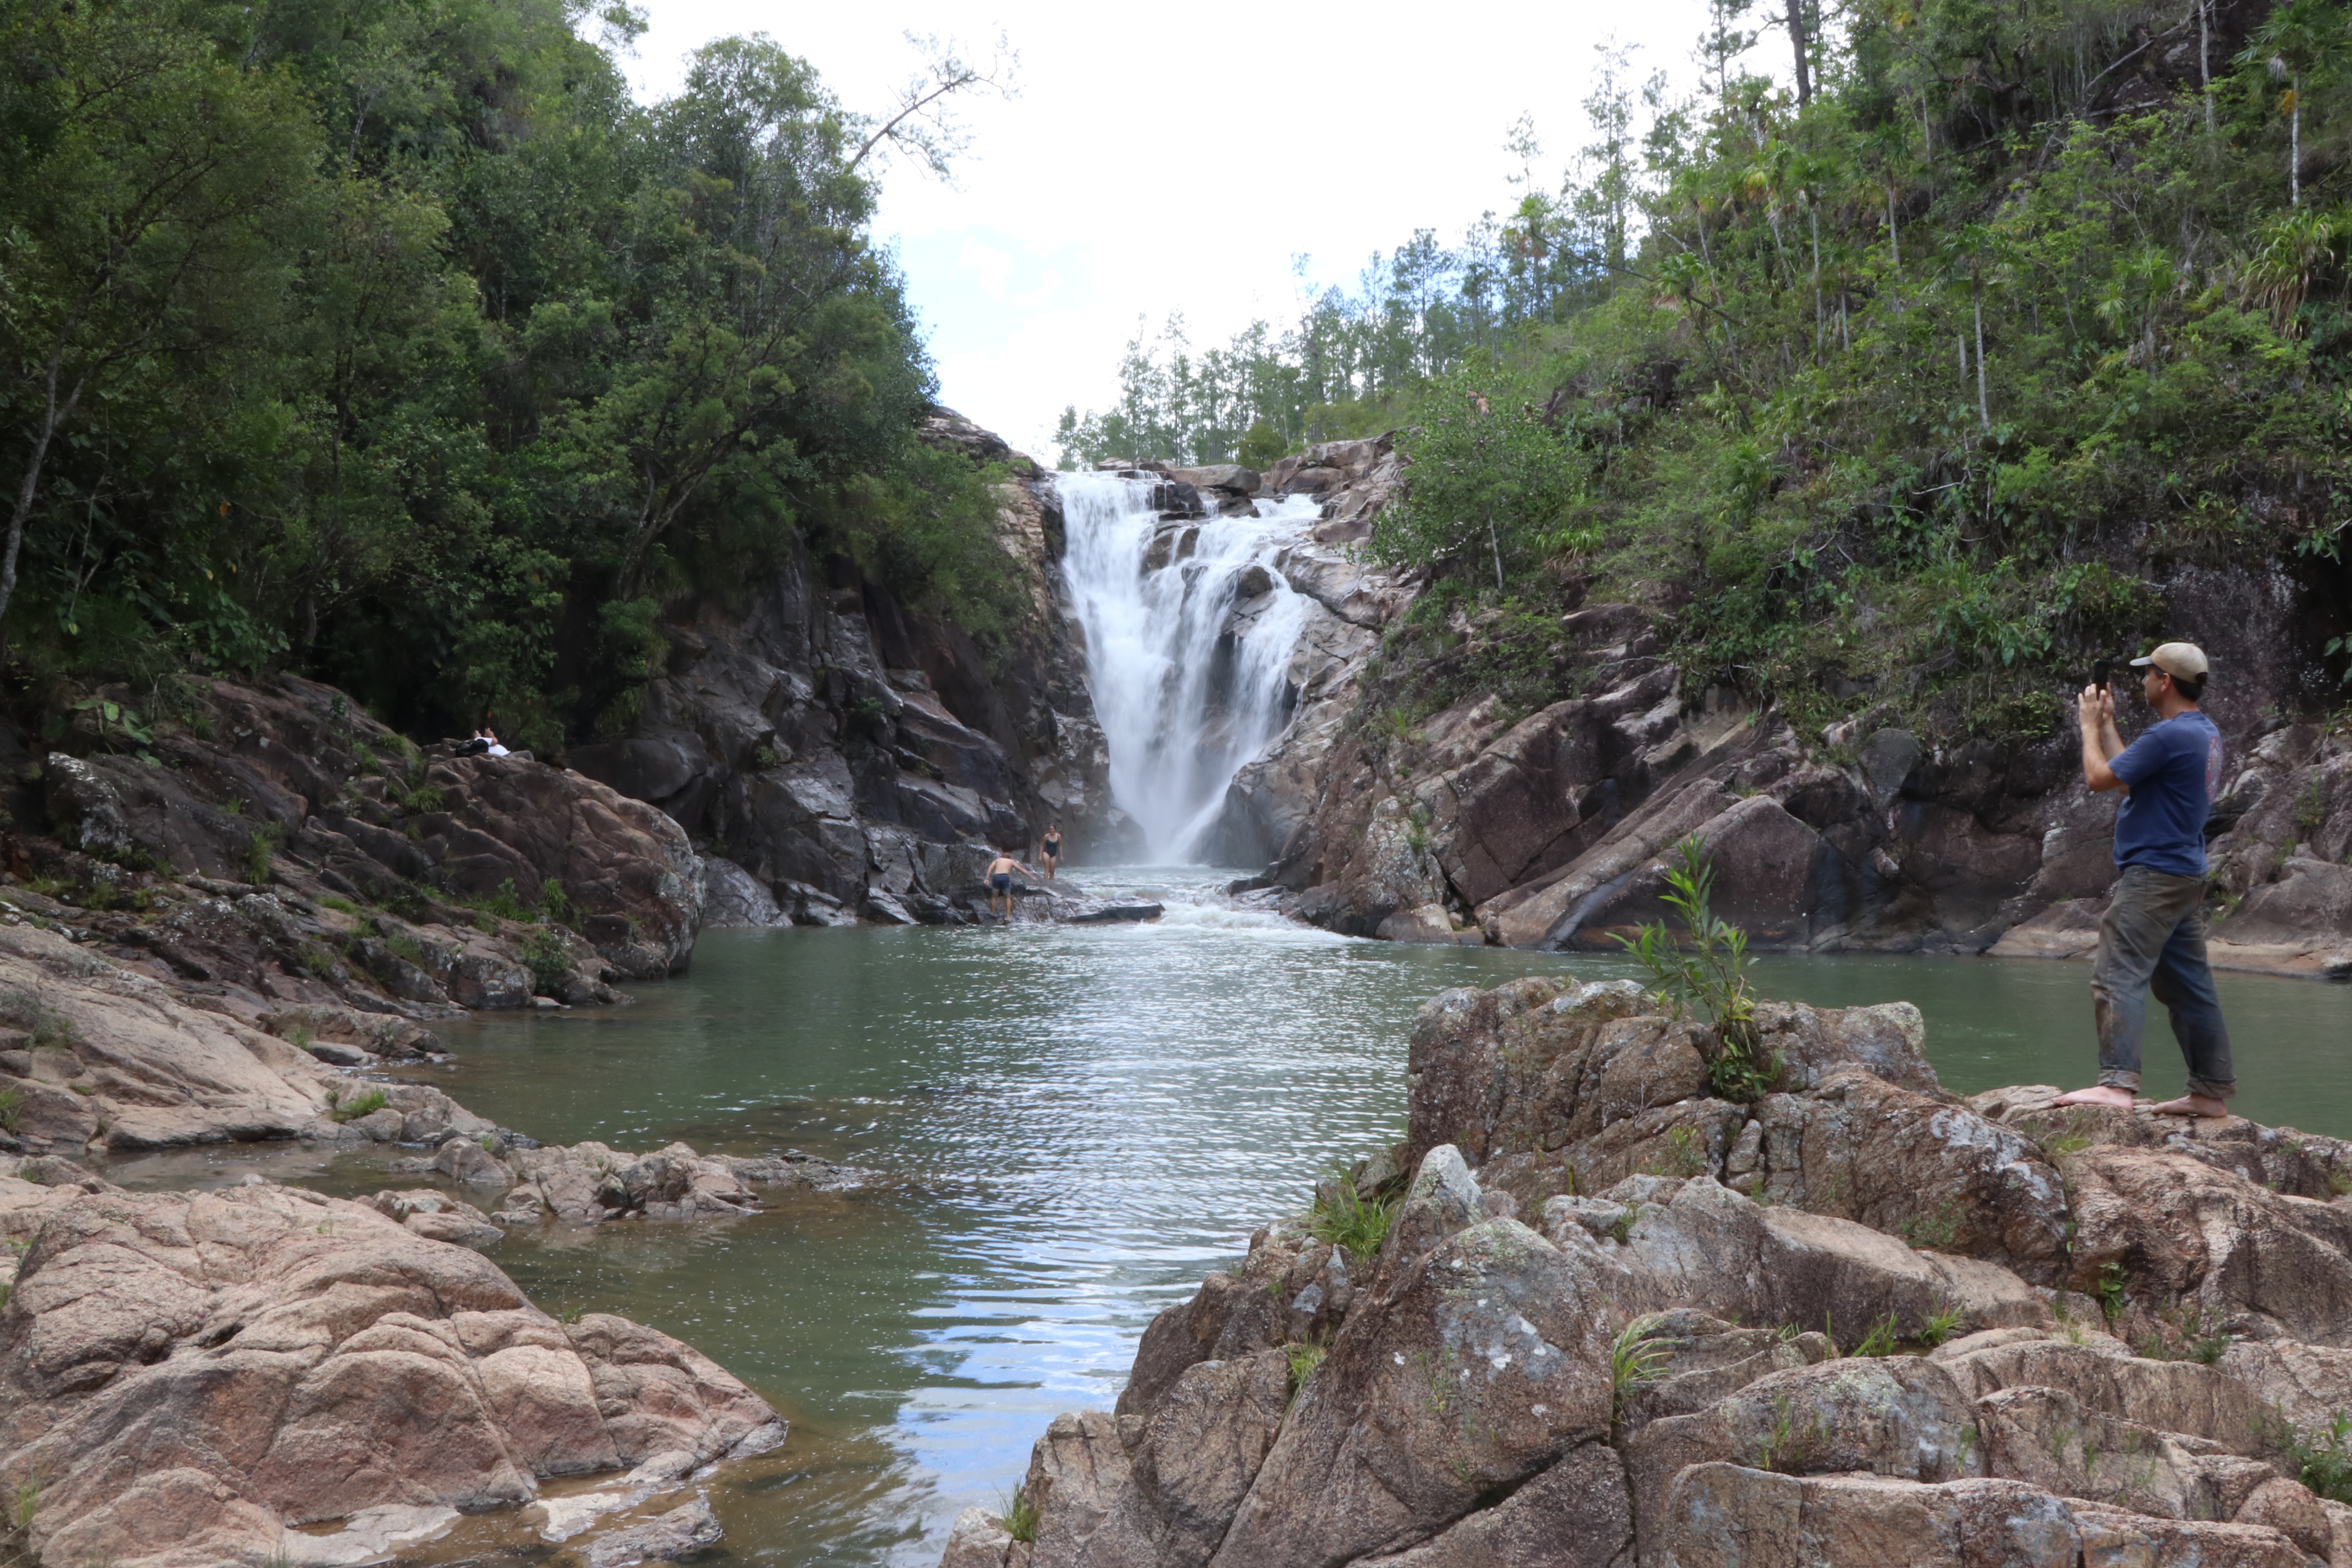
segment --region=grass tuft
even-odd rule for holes
[[[340,1088],[329,1089],[330,1118],[339,1124],[347,1123],[385,1108],[389,1104],[388,1094],[381,1088],[373,1088],[350,1100],[342,1099]]]
[[[1001,1517],[1003,1529],[1015,1542],[1034,1544],[1036,1539],[1039,1521],[1038,1510],[1024,1484],[1017,1487],[1005,1500]]]
[[[1612,1407],[1622,1413],[1624,1403],[1635,1394],[1661,1380],[1672,1342],[1651,1334],[1663,1320],[1660,1314],[1645,1314],[1630,1321],[1612,1339]]]
[[[1358,1192],[1351,1177],[1343,1172],[1319,1186],[1308,1224],[1309,1232],[1318,1240],[1338,1246],[1359,1262],[1373,1258],[1383,1245],[1394,1217],[1394,1204],[1380,1198],[1366,1199]]]

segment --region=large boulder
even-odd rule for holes
[[[1789,1331],[1818,1331],[1850,1346],[1883,1323],[1899,1337],[1915,1338],[1940,1322],[1941,1331],[2047,1324],[2051,1310],[2031,1286],[2008,1269],[1975,1259],[1916,1250],[1876,1229],[1833,1216],[1757,1204],[1703,1176],[1682,1181],[1637,1177],[1597,1198],[1555,1197],[1544,1209],[1545,1232],[1565,1248],[1581,1244],[1600,1247],[1622,1312],[1696,1309],[1730,1320]]]
[[[1905,1003],[1835,1011],[1770,1003],[1757,1009],[1758,1054],[1769,1083],[1786,1086],[1750,1109],[1714,1098],[1708,1064],[1717,1047],[1697,1024],[1657,1016],[1639,987],[1622,981],[1576,987],[1550,979],[1527,979],[1488,991],[1447,991],[1423,1008],[1411,1040],[1409,1159],[1444,1141],[1460,1148],[1487,1185],[1509,1193],[1530,1213],[1555,1193],[1599,1191],[1633,1174],[1712,1175],[1770,1201],[1852,1217],[1923,1246],[1989,1258],[2047,1279],[2058,1269],[2066,1220],[2063,1187],[2030,1137],[1995,1123],[1943,1094],[1926,1061],[1919,1014]]]
[[[1607,1444],[1592,1443],[1582,1446],[1519,1487],[1496,1506],[1475,1513],[1427,1541],[1399,1553],[1358,1559],[1360,1568],[1616,1568],[1633,1542],[1633,1519],[1622,1460]]]
[[[585,777],[516,758],[452,758],[429,767],[425,784],[439,794],[441,809],[420,817],[418,844],[447,886],[484,899],[507,889],[525,901],[538,903],[548,882],[560,883],[568,901],[582,913],[584,932],[612,965],[632,979],[658,978],[684,969],[700,923],[705,890],[701,862],[680,826],[663,812]]]
[[[1591,1266],[1514,1221],[1496,1218],[1455,1234],[1406,1268],[1375,1310],[1352,1312],[1283,1427],[1213,1561],[1232,1568],[1323,1564],[1411,1545],[1471,1510],[1484,1495],[1516,1486],[1609,1429],[1612,1394],[1605,1373],[1607,1302]]]
[[[2338,1204],[2276,1193],[2188,1155],[2164,1151],[2095,1147],[2073,1155],[2066,1169],[2077,1228],[2071,1250],[2072,1279],[2077,1289],[2109,1288],[2117,1299],[2154,1309],[2189,1304],[2217,1323],[2312,1344],[2352,1347],[2352,1213]]]
[[[562,1324],[539,1310],[478,1253],[420,1236],[374,1207],[266,1184],[203,1194],[128,1194],[94,1181],[47,1185],[0,1176],[0,1229],[26,1247],[0,1322],[0,1469],[44,1480],[28,1542],[47,1561],[114,1561],[144,1568],[198,1568],[283,1556],[288,1527],[331,1521],[392,1505],[448,1511],[516,1504],[531,1497],[539,1479],[615,1468],[674,1448],[704,1461],[774,1444],[782,1434],[775,1413],[720,1368],[667,1336],[611,1316]]]
[[[74,1152],[92,1140],[119,1151],[299,1135],[325,1119],[339,1076],[297,1047],[226,1015],[189,1008],[165,984],[96,960],[59,935],[27,925],[0,926],[0,993],[16,998],[15,1024],[41,1044],[44,1070],[60,1081],[4,1085],[29,1098],[14,1136]]]
[[[2070,1187],[2032,1141],[1943,1097],[1901,1088],[1850,1064],[1823,1073],[1809,1092],[1770,1094],[1755,1108],[1761,1130],[1756,1171],[1742,1181],[1768,1201],[1858,1220],[1918,1246],[1993,1259],[2047,1284],[2054,1282],[2069,1259]]]

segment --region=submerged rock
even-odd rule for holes
[[[2352,1241],[2332,1194],[2347,1146],[2231,1121],[2182,1127],[2126,1111],[2068,1117],[2038,1088],[1954,1100],[1928,1069],[1915,1009],[1768,1007],[1759,1021],[1779,1058],[1756,1104],[1710,1099],[1705,1032],[1645,1012],[1637,988],[1531,980],[1434,998],[1413,1031],[1409,1140],[1349,1178],[1390,1219],[1371,1255],[1356,1258],[1287,1221],[1261,1230],[1236,1272],[1214,1275],[1147,1329],[1117,1413],[1059,1416],[1034,1454],[1025,1493],[1039,1511],[1034,1549],[975,1510],[957,1521],[949,1568],[1327,1565],[1391,1568],[1750,1568],[2201,1563],[2285,1568],[2352,1561],[2352,1509],[2312,1494],[2289,1451],[2352,1405]],[[1171,1452],[1190,1456],[1206,1485],[1170,1487]],[[1266,1413],[1276,1377],[1294,1386],[1287,1414]]]
[[[430,1161],[403,1162],[398,1165],[436,1170],[468,1184],[508,1190],[495,1219],[505,1225],[534,1224],[548,1216],[589,1224],[614,1218],[690,1219],[750,1214],[761,1207],[760,1188],[838,1192],[864,1184],[866,1173],[802,1155],[751,1157],[701,1154],[681,1142],[646,1154],[631,1154],[592,1141],[574,1145],[509,1149],[501,1159],[465,1139],[453,1139]]]

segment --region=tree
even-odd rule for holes
[[[1574,452],[1517,387],[1483,359],[1473,361],[1440,384],[1420,427],[1399,438],[1411,465],[1412,481],[1403,502],[1383,516],[1373,546],[1388,562],[1422,566],[1450,565],[1482,575],[1491,568],[1498,595],[1506,588],[1507,568],[1520,567],[1574,542],[1567,527],[1570,508],[1582,493],[1582,472]]]
[[[2239,58],[2241,63],[2267,70],[2273,78],[2288,83],[2280,103],[2290,125],[2288,168],[2291,205],[2300,205],[2301,135],[2305,90],[2307,79],[2332,74],[2346,47],[2346,26],[2341,10],[2328,0],[2290,0],[2273,8]]]
[[[16,596],[20,552],[58,438],[89,401],[117,395],[128,384],[161,374],[165,358],[199,356],[268,330],[280,315],[295,256],[291,239],[311,215],[318,141],[288,75],[238,69],[182,25],[180,8],[158,0],[47,1],[23,36],[32,68],[11,78],[5,111],[15,133],[0,138],[0,182],[16,194],[18,230],[10,237],[10,283],[0,338],[14,371],[7,421],[24,434],[0,563],[0,618]]]
[[[1582,105],[1597,138],[1583,150],[1580,167],[1580,182],[1570,201],[1596,251],[1613,277],[1626,270],[1639,190],[1634,157],[1633,96],[1627,76],[1633,51],[1631,47],[1605,44],[1594,46],[1600,57],[1592,90]],[[1663,73],[1654,76],[1647,89],[1653,102],[1663,90]]]

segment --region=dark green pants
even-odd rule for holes
[[[2175,876],[2135,865],[2126,868],[2102,924],[2092,984],[2100,1052],[2100,1084],[2138,1090],[2148,994],[2165,1005],[2188,1064],[2188,1092],[2225,1100],[2234,1091],[2234,1073],[2229,1039],[2207,958],[2205,928],[2200,912],[2206,889],[2203,878]]]

